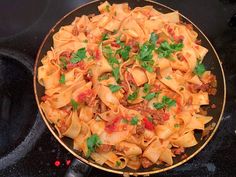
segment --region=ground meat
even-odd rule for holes
[[[129,40],[128,44],[127,45],[131,47],[131,51],[135,53],[139,51],[139,43],[138,45],[137,41],[133,40]]]
[[[66,51],[62,51],[64,52],[60,53],[59,57],[64,57],[68,59],[69,58],[70,58],[73,52],[72,50],[68,50]]]
[[[143,102],[133,105],[127,107],[128,109],[132,109],[137,111],[141,113],[142,115],[146,117],[150,116],[155,120],[155,124],[163,124],[164,120],[165,122],[166,113],[162,110],[153,110],[148,107],[147,102],[148,101],[143,101]]]
[[[77,26],[74,26],[72,30],[72,35],[77,36],[79,35],[79,30],[78,32]]]
[[[143,168],[147,168],[153,165],[153,163],[145,157],[142,157],[141,159],[141,163]]]
[[[100,145],[97,149],[96,147],[96,152],[101,153],[103,153],[111,151],[112,147],[112,145],[104,144]]]
[[[145,129],[144,125],[143,124],[141,125],[137,125],[136,128],[136,134],[138,135],[142,135],[144,133]]]
[[[182,147],[178,147],[180,148],[174,148],[172,149],[172,153],[176,154],[174,155],[179,155],[185,152],[185,149]]]

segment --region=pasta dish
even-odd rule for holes
[[[53,46],[41,60],[42,64],[38,69],[38,81],[45,89],[45,93],[41,100],[40,106],[49,122],[54,125],[60,137],[70,137],[73,141],[73,148],[82,154],[83,158],[90,158],[98,164],[105,165],[115,169],[122,169],[126,167],[136,170],[142,167],[147,168],[157,164],[172,165],[175,157],[180,155],[185,158],[185,149],[197,145],[200,139],[195,137],[196,130],[202,131],[202,136],[206,136],[207,126],[212,119],[202,107],[204,105],[209,105],[209,95],[216,95],[216,76],[207,70],[202,62],[208,50],[201,45],[201,41],[197,39],[198,34],[194,30],[191,24],[181,22],[178,11],[164,14],[156,10],[152,6],[138,7],[131,9],[127,3],[111,5],[106,1],[97,7],[101,14],[76,17],[72,23],[66,26],[62,26],[53,36]]]

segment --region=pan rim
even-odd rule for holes
[[[37,77],[37,66],[39,62],[39,57],[47,39],[54,30],[65,18],[69,16],[76,11],[86,6],[101,1],[99,0],[93,0],[93,1],[83,4],[71,11],[57,21],[57,22],[49,31],[42,42],[37,53],[35,62],[34,67],[34,76],[33,80],[34,92],[35,97],[39,111],[45,123],[50,131],[60,144],[78,159],[86,164],[99,169],[102,170],[113,173],[117,174],[128,175],[149,175],[164,172],[179,166],[183,164],[191,159],[199,153],[209,142],[213,137],[217,130],[222,119],[223,114],[224,112],[226,100],[226,83],[223,66],[221,61],[214,47],[210,41],[207,37],[190,19],[183,15],[184,14],[179,13],[180,16],[192,24],[202,35],[206,40],[212,49],[216,57],[220,67],[223,80],[224,93],[223,96],[223,102],[221,112],[218,120],[214,129],[211,133],[207,140],[193,153],[185,159],[184,159],[177,163],[170,166],[164,168],[151,171],[143,172],[125,172],[113,169],[110,169],[99,165],[95,163],[91,162],[84,158],[80,156],[72,149],[67,146],[62,140],[52,129],[41,108],[40,109],[40,104],[37,93],[37,89],[36,85],[37,81],[36,75]],[[153,3],[172,11],[177,11],[161,3],[153,1],[154,0],[144,0],[144,1]]]

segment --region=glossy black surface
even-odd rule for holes
[[[155,176],[164,176],[168,177],[177,176],[192,176],[196,177],[201,176],[236,176],[236,122],[235,118],[236,114],[235,106],[236,102],[236,43],[235,22],[231,20],[236,12],[236,5],[234,0],[210,0],[206,1],[202,0],[194,1],[183,0],[178,2],[173,0],[161,0],[160,2],[180,11],[183,14],[191,19],[195,24],[199,26],[208,37],[216,48],[222,60],[225,71],[227,83],[227,102],[224,116],[220,126],[216,134],[206,148],[193,159],[182,166],[175,169]],[[27,0],[15,1],[11,1],[1,0],[0,6],[1,13],[0,18],[1,25],[0,30],[0,48],[19,51],[30,58],[35,58],[37,50],[45,35],[58,19],[79,5],[89,1],[69,0],[64,0],[58,1],[54,0],[34,1]],[[22,152],[17,154],[20,158],[10,159],[11,163],[8,167],[4,167],[7,161],[0,160],[0,176],[9,176],[16,177],[20,176],[33,177],[47,177],[55,176],[59,177],[64,176],[70,162],[73,158],[55,139],[46,128],[34,111],[36,109],[34,101],[31,101],[33,115],[29,112],[28,116],[19,116],[23,119],[27,119],[29,123],[28,128],[21,128],[24,135],[28,132],[32,134],[31,138],[37,143],[35,145],[31,139],[23,149],[29,148],[30,151],[25,155],[19,156]],[[112,175],[93,168],[90,177],[96,177],[110,176]],[[19,67],[20,73],[24,73],[22,78],[26,78],[31,77],[27,68],[16,62]],[[61,162],[59,166],[54,166],[57,159]],[[26,138],[21,136],[21,140],[29,140]],[[17,115],[24,114],[17,110]],[[23,99],[25,92],[21,91]],[[33,93],[29,92],[33,99]],[[7,155],[7,151],[1,154]],[[12,147],[8,150],[12,152]],[[41,136],[40,132],[44,132]]]

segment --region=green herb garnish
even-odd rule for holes
[[[135,91],[131,94],[129,95],[127,99],[131,101],[135,100],[138,96],[138,90]]]
[[[112,93],[119,91],[121,88],[121,86],[117,85],[113,85],[112,84],[108,85],[108,86]]]
[[[145,82],[144,87],[143,89],[144,93],[149,93],[151,85],[150,87],[150,84],[146,83]]]
[[[123,59],[126,60],[129,58],[129,53],[131,49],[131,47],[129,46],[125,46],[117,50],[117,54],[120,54]]]
[[[65,84],[65,74],[62,74],[59,81],[61,84]]]
[[[115,67],[114,69],[113,67],[112,74],[114,77],[117,83],[118,82],[119,84],[120,80],[120,74],[119,67]]]
[[[139,120],[137,116],[136,116],[132,118],[130,122],[131,125],[137,125]]]
[[[193,72],[197,75],[199,76],[203,75],[203,74],[206,70],[204,64],[199,62],[198,60],[196,67],[195,67]]]
[[[145,96],[143,98],[149,101],[153,99],[156,95],[156,93],[150,93]]]
[[[110,6],[108,5],[106,5],[106,11],[109,12],[110,12]]]
[[[106,33],[102,35],[102,41],[108,40],[109,38],[108,34]]]
[[[80,48],[77,52],[72,55],[71,63],[75,64],[76,63],[80,62],[82,60],[87,57],[86,54],[86,49],[84,48]]]
[[[100,81],[109,79],[109,75],[106,73],[98,77],[99,82]]]
[[[169,76],[165,77],[165,79],[169,80],[173,79]]]
[[[116,161],[116,167],[119,167],[121,165],[121,161]]]
[[[157,109],[161,109],[165,107],[169,108],[176,105],[176,101],[166,96],[163,96],[162,98],[162,102],[160,103],[153,103],[153,106]]]
[[[156,42],[158,38],[158,35],[153,32],[152,32],[150,37],[149,42],[153,44],[154,45],[156,45]]]
[[[179,128],[181,126],[178,124],[174,124],[174,128]]]
[[[67,62],[65,57],[62,57],[58,60],[60,60],[60,65],[59,63],[60,68],[65,69],[66,69],[67,65]]]
[[[102,143],[99,136],[96,134],[91,135],[89,138],[88,136],[86,143],[87,141],[87,145],[88,151],[86,156],[89,157],[91,153],[95,151],[97,147],[99,147]]]
[[[78,109],[78,105],[80,105],[73,99],[71,99],[71,104],[73,108],[73,110],[77,110]]]
[[[157,48],[156,52],[158,53],[158,57],[161,58],[170,58],[170,55],[175,52],[178,51],[182,50],[183,47],[183,43],[179,43],[175,44],[176,43],[170,44],[166,41],[165,41],[161,43],[159,47],[160,48]]]

